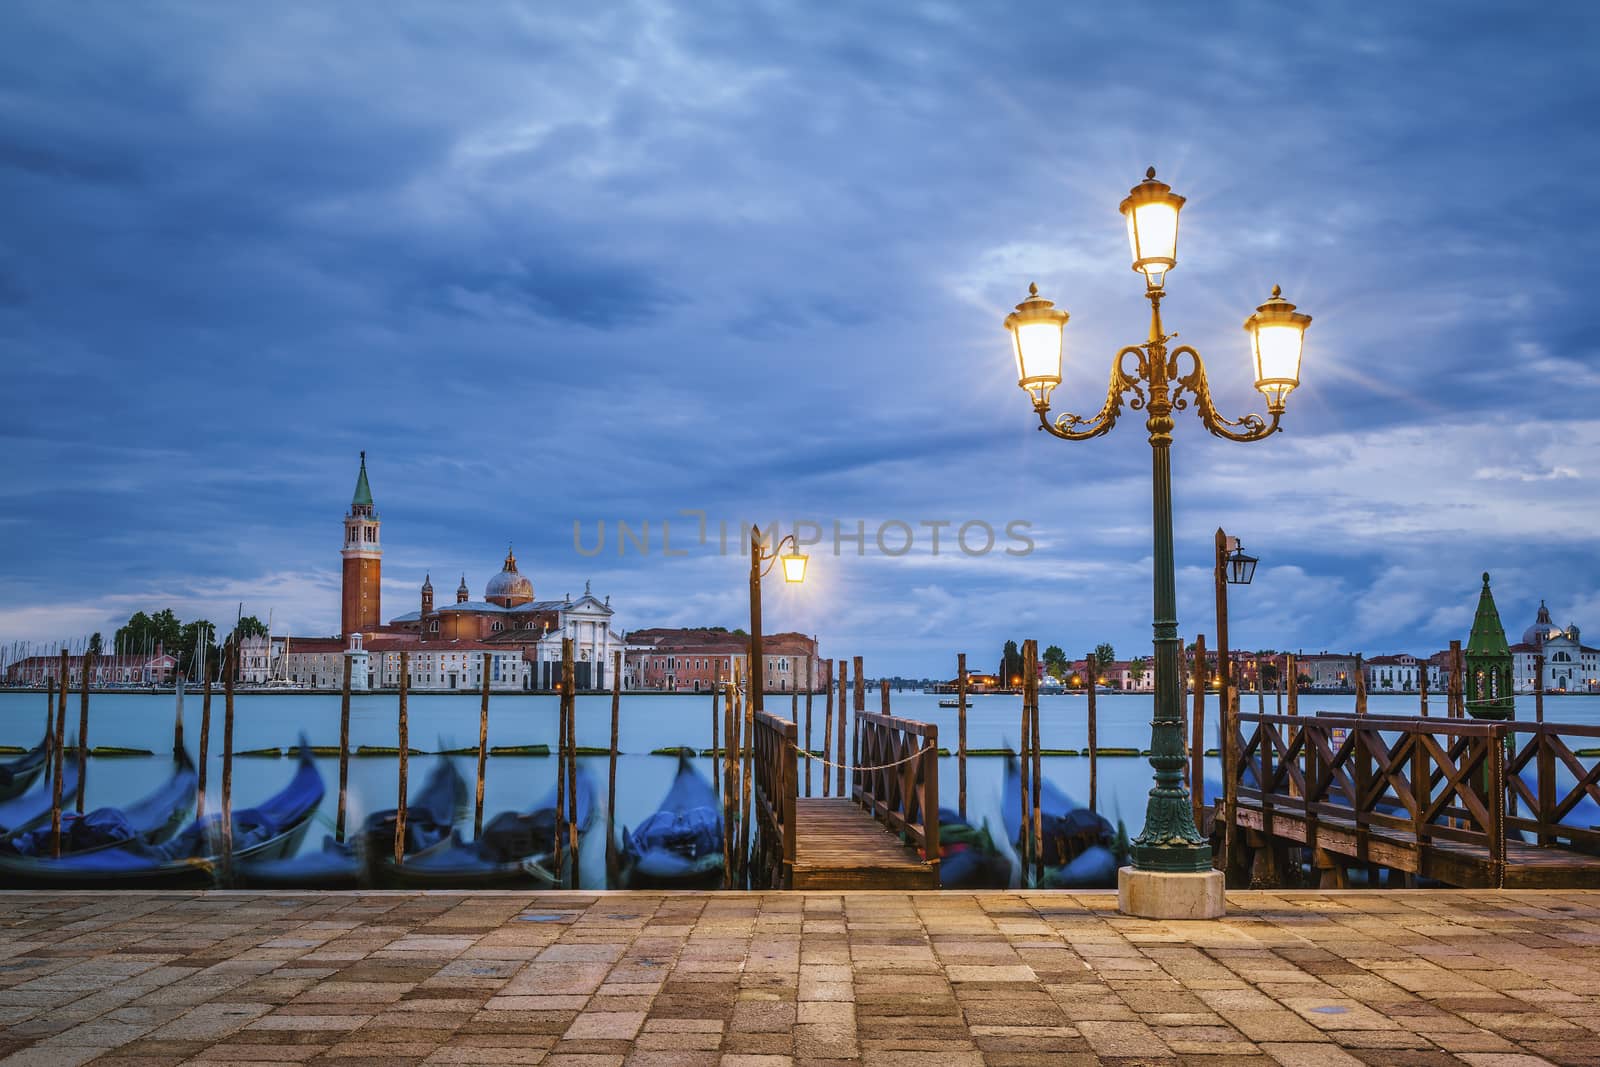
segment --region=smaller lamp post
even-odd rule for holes
[[[775,545],[768,549],[766,539],[757,526],[751,525],[750,613],[751,623],[749,684],[751,706],[754,711],[763,711],[764,673],[761,609],[761,581],[781,561],[785,582],[798,585],[804,581],[809,557],[802,552],[793,534],[786,535]]]
[[[1222,754],[1224,818],[1223,837],[1224,868],[1234,855],[1236,788],[1236,770],[1233,764],[1237,758],[1239,738],[1231,685],[1231,655],[1229,639],[1227,586],[1231,584],[1251,584],[1259,559],[1243,552],[1241,541],[1218,528],[1215,540],[1215,578],[1219,699],[1220,750]],[[1203,778],[1191,771],[1191,779],[1203,783]]]

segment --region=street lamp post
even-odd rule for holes
[[[1165,274],[1175,267],[1178,217],[1185,200],[1157,179],[1152,167],[1119,207],[1127,225],[1135,272],[1143,273],[1152,313],[1146,342],[1121,348],[1113,358],[1107,396],[1099,413],[1088,419],[1068,412],[1049,419],[1050,393],[1062,381],[1062,337],[1068,315],[1030,286],[1029,295],[1004,322],[1012,337],[1019,384],[1029,395],[1043,431],[1067,441],[1089,440],[1110,432],[1124,406],[1146,412],[1145,425],[1152,450],[1154,566],[1154,647],[1155,701],[1150,762],[1155,773],[1143,830],[1132,846],[1132,865],[1119,872],[1119,907],[1126,913],[1159,918],[1217,917],[1223,913],[1222,874],[1211,868],[1211,849],[1196,828],[1182,774],[1184,759],[1180,699],[1180,652],[1176,617],[1171,498],[1170,446],[1175,414],[1192,406],[1212,434],[1237,442],[1263,440],[1278,431],[1288,393],[1298,386],[1303,337],[1311,319],[1282,298],[1279,288],[1243,324],[1250,336],[1256,388],[1265,397],[1268,415],[1227,419],[1213,406],[1205,367],[1198,352],[1186,345],[1169,349],[1161,318]],[[1179,361],[1188,355],[1192,369],[1182,374]]]
[[[1219,746],[1222,756],[1223,784],[1223,826],[1224,872],[1235,858],[1236,761],[1238,754],[1238,727],[1233,696],[1234,691],[1228,621],[1228,584],[1251,584],[1258,559],[1245,553],[1238,538],[1229,536],[1219,527],[1215,536],[1214,576],[1216,600],[1217,655],[1219,688]],[[1204,782],[1197,770],[1191,772],[1191,781]],[[1195,768],[1200,767],[1200,756],[1197,752],[1193,756]],[[1202,811],[1204,795],[1202,783],[1200,798]]]
[[[751,623],[749,689],[752,711],[763,711],[764,669],[761,611],[761,581],[778,562],[782,563],[784,577],[787,582],[797,584],[803,582],[809,557],[802,553],[793,534],[786,535],[769,550],[766,545],[766,539],[757,526],[752,525],[750,547],[750,615]],[[782,552],[786,544],[790,547],[789,553]]]

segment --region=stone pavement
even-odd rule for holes
[[[571,894],[497,893],[233,894],[0,893],[0,1064],[115,1065],[294,1063],[769,1066],[793,1064],[1062,1065],[1101,1063],[1339,1065],[1600,1063],[1600,892],[1231,893],[1228,919],[1205,924],[1122,919],[1112,894],[1016,893]]]

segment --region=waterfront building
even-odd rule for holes
[[[1296,664],[1299,675],[1310,680],[1301,684],[1302,689],[1329,690],[1353,689],[1359,665],[1359,657],[1357,653],[1331,654],[1326,651],[1318,654],[1296,654]]]
[[[110,654],[92,657],[90,687],[173,685],[178,661],[158,645],[154,655]],[[60,673],[60,655],[36,655],[20,659],[6,667],[6,685],[34,687],[53,683]],[[85,655],[69,655],[68,660],[68,681],[71,686],[81,686]]]
[[[366,640],[364,647],[354,650],[369,660],[373,688],[395,689],[399,686],[401,652],[407,653],[408,689],[424,692],[480,691],[487,672],[491,692],[525,691],[531,688],[529,666],[520,648],[469,641],[420,642],[381,637]]]
[[[709,692],[718,681],[745,676],[748,667],[749,635],[717,629],[652,628],[629,633],[627,657],[630,688],[671,692]],[[826,681],[815,638],[792,632],[763,635],[766,692],[820,691]]]
[[[1520,642],[1510,647],[1514,683],[1517,693],[1534,692],[1538,657],[1542,653],[1544,657],[1544,690],[1553,693],[1567,692],[1584,693],[1600,692],[1600,649],[1583,645],[1578,625],[1570,623],[1564,629],[1554,623],[1545,602],[1541,600],[1535,622],[1524,631]]]
[[[1409,693],[1419,691],[1422,673],[1429,668],[1426,662],[1408,653],[1380,655],[1364,659],[1362,663],[1369,692],[1380,693]],[[1430,678],[1430,690],[1434,686]]]

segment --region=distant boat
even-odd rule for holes
[[[623,829],[620,879],[622,888],[695,888],[708,889],[720,886],[724,865],[722,846],[723,822],[716,793],[685,755],[680,753],[677,774],[660,807],[633,830]]]
[[[941,699],[938,703],[939,707],[944,708],[959,708],[961,702],[957,699]]]

